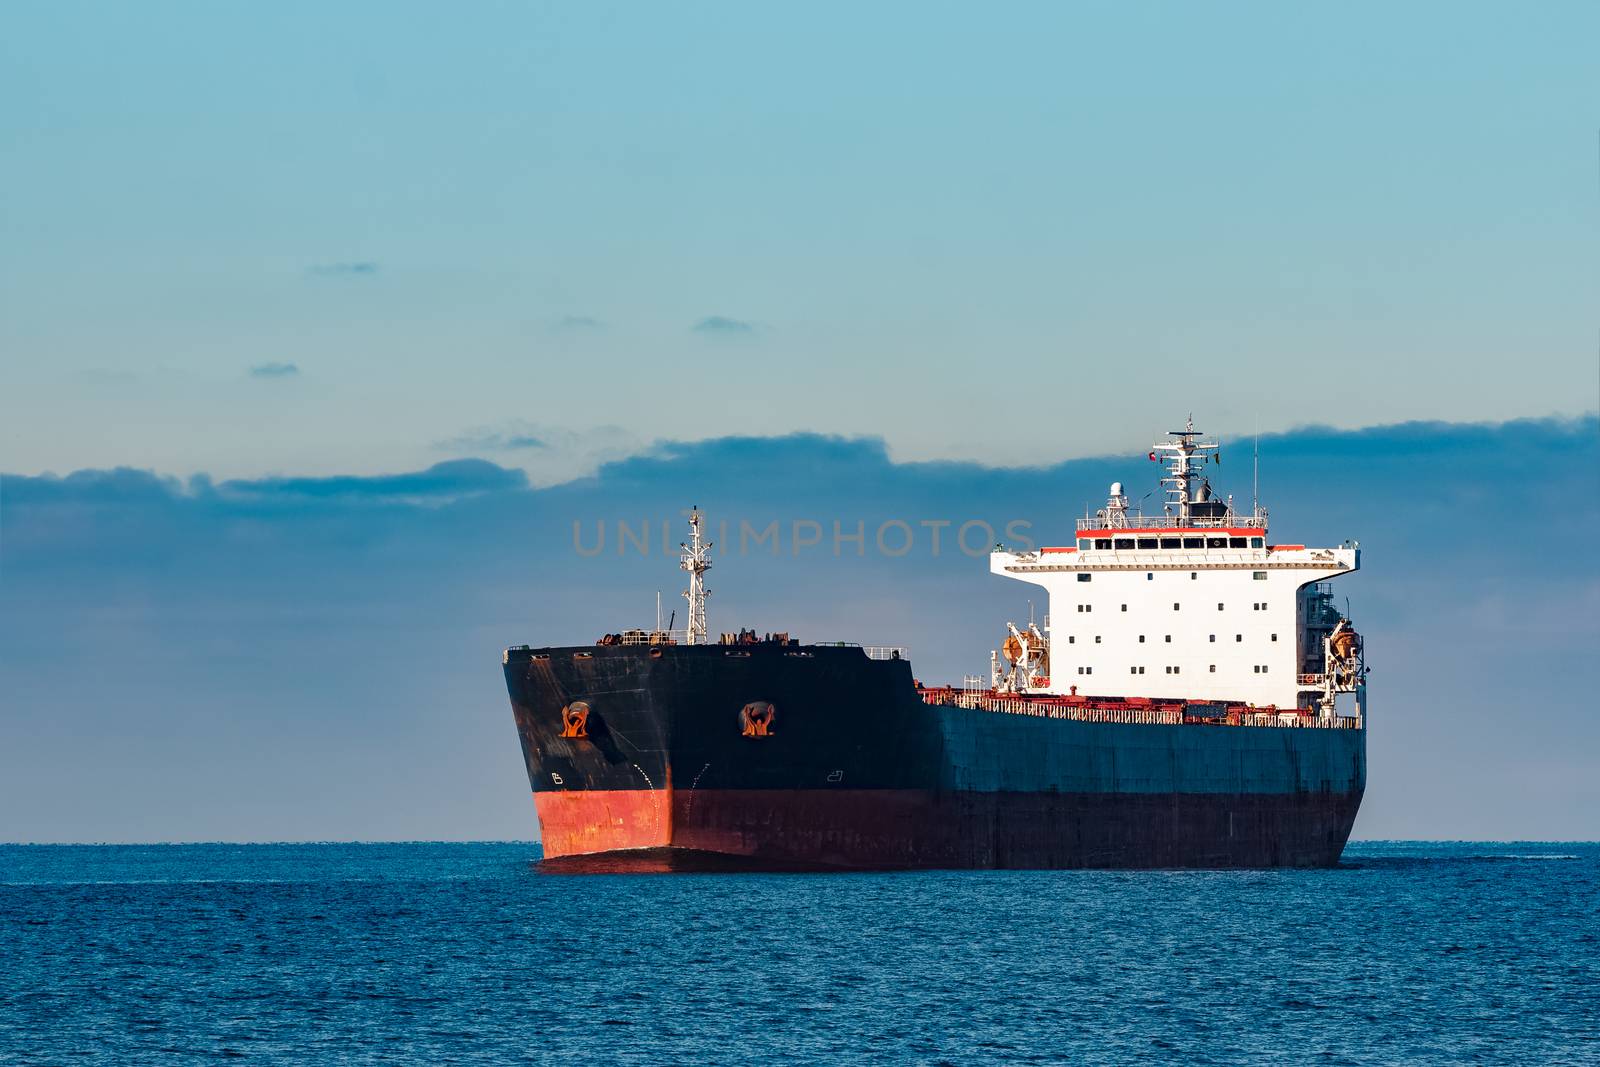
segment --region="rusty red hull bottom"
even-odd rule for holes
[[[680,790],[669,788],[645,790],[595,790],[536,794],[545,852],[550,869],[649,870],[740,868],[792,869],[1021,868],[1131,868],[1330,866],[1337,864],[1360,804],[1360,793],[1237,794],[943,792],[882,789],[810,789]]]

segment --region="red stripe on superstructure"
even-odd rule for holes
[[[1229,528],[1208,527],[1204,528],[1120,528],[1108,530],[1079,531],[1078,539],[1107,539],[1130,536],[1265,536],[1265,530],[1259,527],[1249,528]]]

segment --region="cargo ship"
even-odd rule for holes
[[[1008,623],[987,671],[956,685],[923,685],[905,648],[800,642],[783,633],[707,633],[705,575],[712,565],[701,513],[693,510],[679,565],[688,573],[688,624],[611,633],[592,645],[505,649],[503,667],[549,867],[574,869],[1237,868],[1332,866],[1339,861],[1364,792],[1367,701],[1364,643],[1334,599],[1331,580],[1360,568],[1359,543],[1323,548],[1270,542],[1266,509],[1214,495],[1207,474],[1220,446],[1196,432],[1192,419],[1148,452],[1161,466],[1162,510],[1144,515],[1114,483],[1104,506],[1079,521],[1071,543],[1022,551],[995,546],[990,572],[1044,588],[1049,606],[1042,623]]]

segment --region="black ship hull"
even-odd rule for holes
[[[547,864],[595,869],[661,869],[748,866],[780,868],[1073,868],[1329,866],[1338,863],[1365,785],[1365,730],[1091,721],[928,703],[919,692],[905,660],[870,660],[859,648],[765,643],[746,646],[602,646],[508,650],[504,670],[539,817]]]

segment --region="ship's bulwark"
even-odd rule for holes
[[[505,669],[548,859],[577,865],[599,856],[648,869],[732,863],[776,867],[1218,867],[1321,866],[1336,864],[1353,823],[1365,782],[1364,730],[1092,723],[924,704],[916,693],[907,662],[869,660],[856,648],[759,645],[729,650],[720,646],[612,647],[511,650]],[[768,736],[747,736],[740,710],[752,702],[770,702],[778,709]],[[578,701],[588,708],[580,727],[561,712]]]

